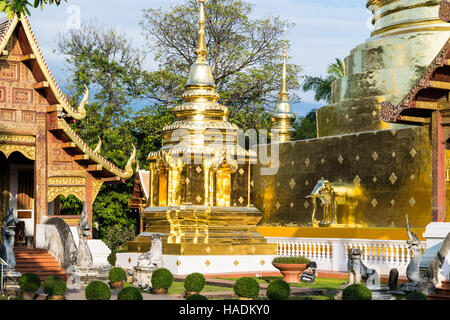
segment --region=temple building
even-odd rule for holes
[[[66,216],[59,215],[59,195],[72,195],[86,203],[90,221],[92,224],[92,205],[103,183],[119,183],[133,175],[132,164],[135,158],[135,150],[124,171],[100,155],[100,144],[95,150],[89,147],[75,132],[69,124],[86,117],[85,107],[88,102],[89,91],[87,90],[78,108],[72,107],[58,86],[43,56],[26,16],[22,14],[21,18],[15,17],[0,24],[0,174],[0,225],[8,209],[12,208],[16,217],[25,223],[25,235],[31,244],[36,242],[36,237],[44,236],[37,234],[38,226],[46,221],[49,217],[57,216],[67,222],[68,226],[77,226],[80,215]]]

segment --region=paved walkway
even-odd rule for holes
[[[81,289],[79,290],[67,289],[66,292],[65,299],[68,300],[86,300],[85,295],[85,290]],[[173,295],[158,295],[154,294],[142,293],[143,299],[146,300],[184,300],[184,298],[172,296]],[[119,291],[120,290],[111,290],[111,299],[109,300],[117,300],[117,295]]]

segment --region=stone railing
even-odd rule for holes
[[[374,268],[381,274],[388,274],[391,268],[397,268],[400,275],[405,276],[407,267],[412,257],[412,253],[408,248],[406,241],[400,240],[379,240],[357,239],[333,239],[329,238],[325,239],[317,238],[295,238],[267,237],[268,243],[276,243],[278,247],[277,255],[282,256],[304,256],[317,263],[318,269],[323,270],[339,271],[346,272],[347,270],[348,253],[351,248],[360,248],[362,252],[362,261],[367,267]],[[422,249],[426,249],[424,243]]]

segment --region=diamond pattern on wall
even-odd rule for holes
[[[394,206],[396,202],[395,201],[393,198],[390,202],[392,206]]]
[[[185,181],[187,185],[188,184],[190,183],[190,179],[187,177]]]
[[[410,177],[411,180],[414,180],[415,179],[415,175],[413,173]]]
[[[340,155],[337,160],[339,163],[339,164],[343,165],[342,164],[344,160],[345,159],[341,156],[343,155]]]
[[[240,168],[240,170],[238,172],[241,174],[239,175],[243,175],[245,172],[246,171],[242,169],[244,168]]]
[[[206,260],[205,263],[205,264],[207,267],[212,263],[208,260]]]
[[[205,251],[209,254],[211,251],[211,249],[208,245],[205,249]]]
[[[293,161],[291,161],[291,166],[294,166],[295,162]]]
[[[236,266],[240,265],[239,264],[239,261],[237,260],[236,260],[232,263]]]
[[[309,161],[308,157],[305,161],[305,166],[308,167],[309,167],[310,163],[310,159]]]
[[[394,158],[396,157],[396,153],[394,152],[393,151],[391,155],[393,159]]]
[[[413,147],[412,150],[410,151],[410,155],[413,159],[415,157],[417,153],[415,149]]]
[[[372,113],[373,117],[375,118],[377,115],[378,114],[377,111],[374,110]]]
[[[376,183],[377,181],[377,177],[373,177],[372,181],[374,182],[372,183]]]
[[[377,202],[376,198],[374,198],[371,203],[371,205],[375,208],[378,204],[378,200]]]
[[[309,185],[309,181],[307,179],[305,182],[305,186],[308,186]]]
[[[200,174],[202,170],[198,165],[195,170],[196,170],[198,174]]]
[[[307,201],[305,201],[304,206],[306,210],[309,206],[309,202]]]
[[[291,209],[292,208],[294,207],[294,203],[292,201],[290,204]]]
[[[325,162],[325,159],[323,157],[321,160],[321,161],[322,166]]]
[[[356,155],[355,158],[356,161],[359,161],[360,160],[360,156],[358,155]]]
[[[414,206],[416,202],[414,198],[412,196],[409,201],[410,206],[413,207]]]
[[[294,180],[295,179],[291,179],[290,183],[289,181],[289,185],[291,189],[292,191],[293,189],[294,188],[296,184]]]
[[[392,173],[389,179],[392,185],[394,185],[398,178],[395,173]]]
[[[244,201],[243,197],[241,197],[237,200],[242,204]]]
[[[202,197],[198,195],[196,198],[197,202],[201,202],[202,198]]]
[[[278,211],[280,207],[281,206],[279,202],[277,200],[276,207]]]
[[[265,263],[265,261],[263,260],[262,261],[261,259],[260,264],[262,267]]]
[[[372,155],[372,159],[375,161],[379,158],[379,154],[378,156],[377,152],[374,152]]]
[[[361,182],[361,180],[359,176],[360,175],[356,175],[356,176],[353,180],[353,181],[355,185],[355,186],[359,186]]]

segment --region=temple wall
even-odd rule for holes
[[[346,205],[338,206],[338,223],[350,227],[404,228],[406,212],[409,217],[411,225],[418,228],[425,227],[431,220],[431,151],[427,128],[412,127],[395,130],[385,130],[291,142],[280,144],[280,167],[276,175],[261,176],[262,163],[258,163],[253,169],[254,189],[253,197],[255,206],[263,212],[262,226],[310,227],[313,209],[311,199],[306,199],[313,189],[319,179],[324,178],[329,180],[332,184],[344,186],[350,195]],[[317,220],[322,219],[322,208],[318,205]]]

